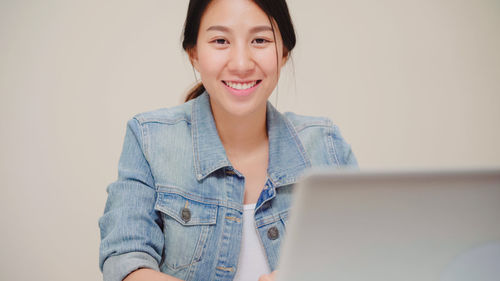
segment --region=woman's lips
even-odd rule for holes
[[[258,86],[262,80],[239,81],[227,81],[223,80],[222,82],[229,91],[232,94],[238,96],[247,96],[251,94]]]

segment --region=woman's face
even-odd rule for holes
[[[286,61],[283,55],[283,46],[281,36],[276,24],[274,26],[276,39],[274,38],[268,16],[251,0],[215,0],[210,3],[202,17],[196,47],[189,53],[193,65],[200,74],[203,83],[211,98],[212,109],[215,115],[236,116],[246,116],[265,111],[267,100],[276,86],[279,78],[279,71]]]

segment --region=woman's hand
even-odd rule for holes
[[[258,281],[275,281],[276,275],[277,270],[276,272],[276,270],[270,273],[271,274],[267,274],[260,276],[260,277]]]
[[[183,281],[181,280],[176,278],[154,270],[146,268],[142,268],[137,270],[136,270],[129,274],[123,281]]]

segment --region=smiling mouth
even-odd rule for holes
[[[233,89],[238,90],[246,90],[254,87],[259,84],[262,80],[257,80],[245,82],[223,81],[225,80],[221,81],[227,86]]]

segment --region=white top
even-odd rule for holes
[[[241,249],[238,262],[237,270],[234,281],[257,281],[261,275],[270,273],[270,269],[267,263],[267,258],[263,247],[255,227],[254,215],[254,211],[256,204],[248,204],[244,205],[242,238],[241,243]]]

